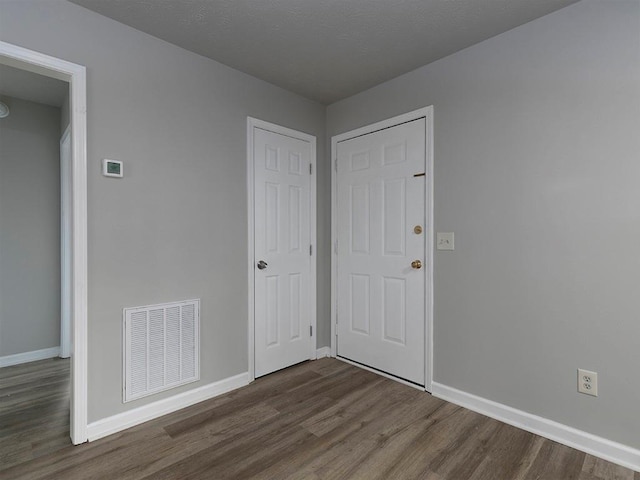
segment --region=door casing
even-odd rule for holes
[[[70,109],[72,164],[71,169],[71,186],[72,196],[71,207],[72,283],[71,321],[72,327],[70,436],[74,445],[88,441],[88,339],[87,335],[88,317],[88,293],[87,224],[87,172],[86,67],[5,42],[0,41],[0,63],[46,76],[69,82],[70,86]]]
[[[426,219],[425,228],[425,258],[431,267],[426,273],[425,306],[425,390],[430,392],[433,378],[433,273],[434,215],[433,211],[434,201],[433,195],[434,187],[433,175],[434,171],[433,152],[433,106],[428,106],[347,132],[332,137],[331,146],[332,197],[331,248],[332,253],[331,260],[331,356],[336,358],[336,338],[337,300],[338,296],[337,285],[337,250],[338,246],[337,205],[337,144],[342,141],[371,133],[421,118],[425,118],[425,129],[426,149],[425,153],[426,169],[425,215]],[[388,377],[407,383],[394,377]]]
[[[60,141],[60,182],[61,228],[61,253],[60,257],[61,271],[61,310],[60,321],[61,325],[60,340],[60,358],[69,358],[71,354],[71,303],[72,299],[71,288],[72,277],[71,273],[72,267],[71,225],[71,201],[72,197],[71,186],[71,125],[65,129]]]
[[[317,266],[316,203],[316,137],[311,135],[264,121],[251,117],[247,117],[247,197],[248,219],[248,346],[248,372],[249,382],[255,381],[255,290],[254,281],[256,260],[255,255],[255,219],[254,196],[254,129],[258,128],[297,139],[309,142],[311,146],[310,160],[312,171],[310,179],[310,223],[311,261],[309,284],[309,317],[312,329],[309,358],[316,358],[316,346],[317,324],[316,312],[317,298],[316,288],[317,282]]]

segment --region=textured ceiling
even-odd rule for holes
[[[0,95],[3,95],[34,102],[57,107],[63,106],[68,90],[68,83],[64,81],[48,77],[9,66],[0,63]]]
[[[69,0],[75,3],[147,33],[322,103],[328,104],[361,91],[573,3],[578,0]]]

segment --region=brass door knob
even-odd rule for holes
[[[419,260],[415,260],[411,262],[411,267],[415,269],[420,269],[422,266],[422,262]]]

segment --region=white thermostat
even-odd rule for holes
[[[102,172],[104,176],[122,178],[123,176],[123,162],[117,160],[103,159],[103,167]]]

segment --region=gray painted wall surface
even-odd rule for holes
[[[456,232],[455,252],[435,252],[435,381],[638,448],[640,433],[638,367],[640,363],[640,298],[638,294],[640,265],[640,58],[640,2],[634,1],[583,1],[328,107],[327,137],[426,105],[434,105],[435,131],[435,230]],[[597,399],[576,393],[576,368],[598,371],[600,395]]]
[[[86,66],[88,99],[89,381],[89,421],[94,421],[184,391],[247,371],[247,290],[246,119],[248,115],[318,136],[318,159],[324,158],[325,107],[61,0],[7,1],[0,4],[0,39]],[[201,381],[124,405],[121,401],[122,373],[122,308],[191,298],[201,298]],[[101,158],[124,160],[125,179],[104,178],[100,172]],[[328,316],[328,285],[320,290],[319,314]],[[328,192],[328,171],[322,171],[320,191]],[[328,264],[328,244],[320,246],[321,263]],[[321,205],[320,218],[326,220],[330,205]]]
[[[0,120],[0,357],[60,346],[60,193],[59,172],[60,108],[40,104],[9,97],[0,97],[12,109],[9,117]]]

